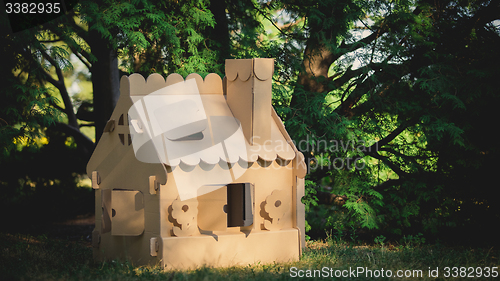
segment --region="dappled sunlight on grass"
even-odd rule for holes
[[[390,269],[393,273],[399,270],[421,270],[424,276],[417,278],[404,278],[404,280],[437,280],[428,276],[429,269],[440,268],[441,274],[445,267],[459,266],[464,267],[500,267],[500,250],[495,248],[484,248],[448,247],[437,245],[409,245],[395,244],[373,245],[350,243],[328,239],[324,241],[309,241],[300,261],[284,263],[258,264],[225,268],[213,268],[203,267],[195,270],[183,271],[162,271],[160,267],[143,266],[137,267],[127,262],[111,261],[102,263],[94,262],[92,258],[92,249],[82,243],[48,238],[43,235],[39,236],[4,234],[0,234],[0,273],[4,280],[121,280],[266,280],[275,280],[296,279],[291,276],[292,270],[308,270],[320,272],[325,269],[339,272],[359,268],[370,270]],[[386,280],[394,278],[363,278],[363,280]]]

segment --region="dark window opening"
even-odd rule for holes
[[[240,227],[249,226],[253,224],[254,202],[253,197],[253,185],[249,183],[238,183],[236,184],[231,184],[227,185],[227,205],[224,209],[227,214],[227,227]]]

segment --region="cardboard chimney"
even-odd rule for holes
[[[240,60],[226,60],[226,76],[223,80],[216,74],[209,74],[204,79],[196,73],[184,78],[176,73],[165,78],[155,73],[145,80],[139,73],[122,77],[120,87],[121,94],[118,103],[88,164],[87,171],[95,190],[96,222],[92,237],[95,258],[99,260],[126,259],[137,265],[160,265],[166,269],[185,269],[203,266],[225,266],[292,261],[298,259],[305,244],[304,209],[301,198],[304,194],[304,178],[306,169],[302,154],[297,150],[271,104],[274,59],[244,59]]]

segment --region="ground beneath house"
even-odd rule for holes
[[[18,224],[11,225],[11,228],[2,232],[25,234],[36,237],[39,236],[46,236],[47,238],[78,242],[86,246],[91,247],[92,238],[92,234],[95,224],[95,214],[87,214],[85,215],[79,215],[75,218],[54,222],[49,222],[25,224]]]

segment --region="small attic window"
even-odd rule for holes
[[[130,146],[132,142],[132,138],[130,134],[125,134],[119,133],[119,137],[120,141],[124,146],[126,142],[128,143],[126,144]],[[119,118],[118,122],[118,126],[125,126],[124,121],[126,117],[127,120],[127,126],[129,125],[129,121],[127,117],[127,114],[122,114]],[[124,138],[128,137],[127,138],[127,139]]]

